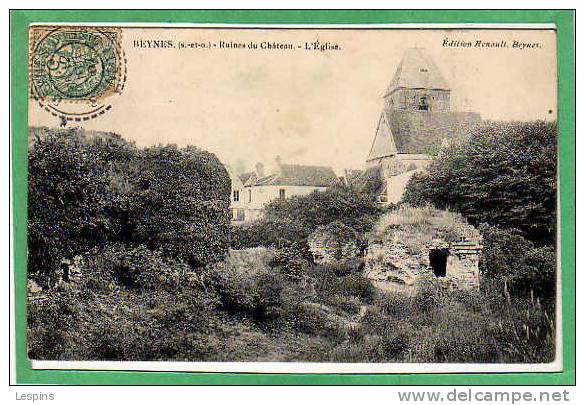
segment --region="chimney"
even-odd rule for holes
[[[258,162],[257,162],[255,166],[255,173],[257,178],[259,179],[265,177],[264,170],[264,166],[262,163]]]

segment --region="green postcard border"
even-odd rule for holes
[[[10,80],[12,171],[12,192],[13,272],[14,302],[16,383],[21,384],[120,385],[252,385],[455,385],[575,385],[575,77],[574,22],[575,14],[573,10],[296,10],[274,10],[10,10]],[[462,23],[554,23],[557,28],[558,59],[559,165],[560,184],[563,321],[563,372],[551,373],[447,374],[283,374],[81,371],[32,370],[26,352],[26,318],[27,144],[27,72],[28,44],[27,29],[29,24],[42,22],[77,23],[92,22],[177,23],[300,24]]]

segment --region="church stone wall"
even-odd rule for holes
[[[394,110],[390,115],[390,124],[396,146],[400,153],[425,154],[435,154],[439,149],[443,141],[450,138],[467,133],[475,126],[481,122],[481,118],[479,114],[474,112],[449,112],[445,113],[441,112],[423,111],[404,111]]]
[[[388,110],[396,110],[419,111],[420,97],[425,97],[429,108],[429,112],[448,112],[450,109],[450,90],[424,89],[400,89],[392,93],[385,98],[385,104]]]
[[[428,155],[402,154],[398,154],[385,159],[381,162],[382,172],[384,177],[389,177],[399,175],[411,171],[426,170],[430,162],[430,159]]]

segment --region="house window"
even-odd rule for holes
[[[233,193],[233,201],[238,202],[239,200],[239,190],[234,190]]]
[[[419,102],[418,109],[423,111],[427,111],[429,110],[429,106],[427,101],[427,97],[420,97]]]
[[[281,199],[285,199],[286,197],[286,193],[285,189],[280,189],[279,192],[279,198]]]
[[[248,202],[250,203],[252,200],[252,191],[250,188],[248,191]]]
[[[245,219],[245,213],[244,209],[232,209],[232,221],[239,221],[237,222],[244,221]]]

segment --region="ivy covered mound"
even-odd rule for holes
[[[186,263],[192,269],[224,259],[229,243],[229,204],[230,180],[225,168],[214,155],[193,147],[160,146],[140,149],[115,134],[85,131],[81,129],[54,130],[43,128],[32,128],[29,134],[28,274],[30,278],[43,287],[52,287],[67,274],[67,263],[92,249],[104,248],[113,244],[121,244],[128,247],[143,246],[168,258]]]

